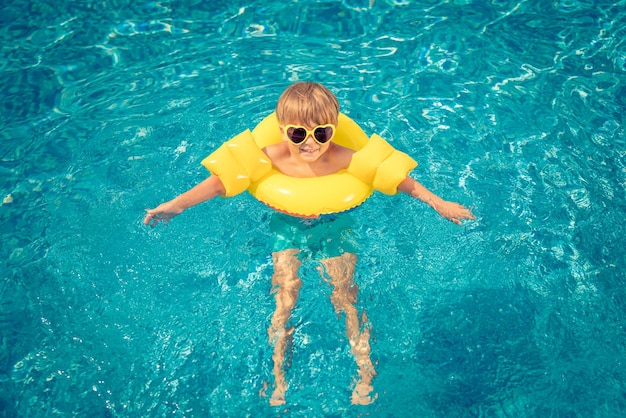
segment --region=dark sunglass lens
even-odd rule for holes
[[[289,137],[294,143],[298,144],[302,142],[306,139],[307,134],[305,129],[299,128],[291,128],[288,133]]]
[[[330,138],[332,135],[332,128],[330,127],[326,127],[324,128],[316,128],[314,132],[315,137],[318,142],[323,143],[327,142]]]

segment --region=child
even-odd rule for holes
[[[276,307],[268,331],[270,342],[274,347],[273,354],[275,385],[269,404],[284,405],[287,386],[285,379],[284,360],[294,329],[288,325],[292,311],[297,301],[302,282],[298,275],[301,262],[299,256],[301,251],[317,250],[321,255],[319,273],[333,285],[331,300],[337,313],[345,312],[346,332],[358,370],[358,378],[352,394],[352,404],[368,404],[374,401],[372,381],[376,373],[370,357],[369,329],[365,312],[360,319],[356,306],[358,288],[353,278],[357,258],[356,247],[349,235],[351,218],[346,214],[323,216],[318,220],[306,220],[278,213],[269,225],[276,238],[272,255],[274,270],[272,278],[272,291],[275,295]],[[298,178],[311,178],[333,174],[350,166],[355,151],[332,142],[333,130],[337,125],[340,108],[336,97],[322,85],[310,82],[300,82],[288,87],[277,102],[276,113],[283,141],[266,147],[262,150],[275,169],[288,176]],[[226,189],[219,176],[213,174],[196,186],[173,199],[147,211],[143,224],[155,226],[161,221],[165,223],[194,205],[226,194]],[[407,176],[397,186],[397,190],[427,203],[443,217],[459,225],[463,219],[475,219],[471,211],[461,205],[441,199],[412,178]],[[311,134],[321,128],[326,130],[320,140]]]

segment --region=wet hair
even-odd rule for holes
[[[339,112],[339,104],[335,95],[322,85],[314,82],[298,82],[290,86],[283,92],[278,101],[276,108],[276,112],[277,118],[280,124],[285,124],[297,122],[313,127],[318,125],[331,123],[336,125]]]

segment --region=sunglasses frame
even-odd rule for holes
[[[281,127],[284,131],[287,138],[293,145],[299,146],[305,143],[307,138],[310,136],[319,144],[322,145],[329,143],[334,137],[336,132],[336,126],[333,124],[329,124],[319,125],[310,130],[303,126],[299,125],[295,125],[289,124]],[[306,133],[306,137],[300,142],[294,142],[287,132],[291,128],[298,129],[303,129]],[[314,132],[318,129],[325,129],[329,127],[333,128],[332,129],[332,133],[330,137],[326,141],[322,142],[317,139]]]

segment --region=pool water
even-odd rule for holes
[[[126,1],[73,2],[15,0],[1,6],[0,219],[0,417],[127,416],[469,417],[617,417],[626,415],[626,296],[624,218],[626,210],[626,1],[416,1],[408,0],[280,1]],[[314,261],[302,265],[303,290],[293,318],[296,326],[286,407],[272,409],[263,393],[272,379],[267,330],[272,312],[269,210],[248,195],[215,200],[192,209],[162,228],[143,227],[143,211],[189,188],[207,176],[199,162],[222,142],[259,122],[273,107],[284,87],[297,80],[319,81],[336,93],[344,111],[370,134],[378,133],[421,163],[412,175],[440,196],[469,205],[478,217],[458,228],[408,196],[374,196],[353,213],[362,247],[356,272],[360,290],[359,308],[366,310],[373,327],[372,358],[376,364],[376,402],[368,407],[350,405],[351,386],[356,371],[340,320],[328,300],[329,287],[318,275]]]

